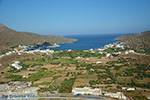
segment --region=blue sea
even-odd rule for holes
[[[86,50],[84,49],[89,50],[92,49],[90,48],[95,49],[100,48],[107,44],[113,43],[118,41],[119,40],[115,40],[113,39],[123,34],[92,34],[88,35],[74,35],[64,36],[64,37],[77,39],[79,40],[73,43],[58,44],[61,46],[54,49],[66,50],[70,49],[81,50],[79,49]]]

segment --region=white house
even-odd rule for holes
[[[135,91],[135,88],[127,88],[127,91]]]
[[[89,49],[92,51],[93,51],[93,48]]]
[[[19,51],[17,50],[19,49],[14,49],[15,52]]]
[[[48,54],[49,53],[54,53],[54,50],[48,50],[50,49],[45,50],[35,49],[37,50],[29,51],[30,53],[39,52]]]
[[[19,64],[21,62],[19,61],[15,61],[16,64]]]
[[[18,53],[18,55],[21,55],[21,53]]]
[[[83,58],[79,56],[74,59],[81,59]]]
[[[103,52],[98,52],[101,54],[103,54]]]
[[[136,51],[132,50],[129,50],[130,53],[134,53]]]
[[[100,51],[104,51],[106,49],[101,48],[97,49]]]
[[[24,76],[26,75],[22,76],[22,78],[28,78],[28,76]]]
[[[109,57],[112,58],[113,58],[113,56]]]
[[[97,64],[101,64],[103,62],[99,61],[97,62],[95,63]]]
[[[125,54],[129,54],[129,52],[127,51],[125,51]]]
[[[122,90],[127,90],[129,88],[127,87],[122,87]]]
[[[37,93],[37,90],[40,88],[36,87],[29,87],[31,88],[27,88],[23,90],[23,93]]]
[[[69,49],[68,52],[72,51],[73,50]]]
[[[83,94],[81,95],[87,94],[96,95],[100,95],[101,93],[101,89],[96,88],[94,89],[90,89],[90,87],[86,87],[82,88],[73,88],[72,92],[74,95],[77,94]]]
[[[116,47],[119,48],[124,48],[124,46],[119,44],[117,44]]]
[[[95,70],[91,68],[90,71],[94,71]]]
[[[14,54],[12,53],[14,52],[10,52],[6,53],[6,55]]]
[[[95,51],[91,51],[91,53],[95,53]]]
[[[23,67],[17,64],[21,63],[18,61],[16,61],[12,64],[10,65],[12,66],[19,70],[20,69]]]
[[[112,54],[108,53],[107,52],[106,57],[108,57]]]
[[[122,92],[119,92],[115,93],[107,93],[103,95],[108,96],[114,98],[122,99],[126,100],[127,98]]]

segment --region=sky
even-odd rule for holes
[[[145,31],[150,30],[150,0],[0,0],[0,22],[8,27],[13,29],[17,31],[21,31],[30,32],[41,34],[51,34],[60,36],[76,34],[108,34],[113,33],[111,34],[120,33],[137,33]]]

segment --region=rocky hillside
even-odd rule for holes
[[[63,37],[60,37],[52,35],[42,35],[33,33],[25,32],[19,32],[11,29],[2,24],[0,24],[0,50],[2,50],[12,46],[21,45],[36,44],[34,43],[39,44],[40,44],[44,42],[55,43],[71,43],[77,40],[75,39],[71,39]]]
[[[150,31],[145,31],[147,32],[143,32],[138,34],[131,34],[123,35],[119,37],[115,38],[118,39],[124,42],[126,46],[127,44],[129,47],[134,49],[137,50],[150,49]]]
[[[114,39],[116,40],[122,40],[126,38],[134,36],[136,34],[125,34],[120,36],[116,38]]]

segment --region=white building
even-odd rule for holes
[[[14,52],[10,52],[6,53],[6,55],[14,54],[12,53]]]
[[[122,92],[119,92],[115,93],[107,93],[103,95],[108,96],[114,98],[122,99],[126,100],[127,98]]]
[[[108,57],[112,54],[108,53],[107,52],[106,57]]]
[[[129,53],[134,53],[136,51],[133,50],[129,50]]]
[[[135,88],[127,88],[127,91],[135,91]]]
[[[127,87],[122,87],[122,90],[127,90],[129,88]]]
[[[103,52],[98,52],[101,54],[103,54]]]
[[[135,91],[135,88],[134,88],[122,87],[122,90],[133,91]]]
[[[19,64],[21,62],[19,61],[15,61],[16,64]]]
[[[81,95],[87,94],[96,95],[100,95],[101,93],[101,89],[96,88],[94,89],[90,89],[90,87],[86,87],[82,88],[73,88],[72,92],[74,95],[77,94],[83,94]]]
[[[100,51],[104,51],[106,49],[101,48],[97,49]]]
[[[116,47],[119,48],[124,48],[124,46],[119,44],[117,44]]]
[[[76,59],[81,59],[83,58],[79,56],[74,59],[78,60]]]
[[[122,53],[120,52],[114,52],[113,54],[114,54],[118,55]]]
[[[114,47],[114,44],[107,44],[109,45],[105,45],[104,48],[110,48]]]
[[[72,51],[73,50],[69,49],[68,52]]]
[[[125,51],[125,54],[129,54],[129,51]]]
[[[28,78],[28,76],[24,76],[26,75],[22,76],[22,78]]]
[[[99,61],[97,62],[95,63],[97,64],[101,64],[103,62]]]
[[[93,48],[91,48],[90,51],[93,51]]]
[[[29,87],[31,88],[27,88],[23,90],[23,93],[37,93],[37,90],[41,88],[35,87]]]
[[[91,51],[91,53],[95,53],[95,51]]]
[[[90,71],[94,71],[95,70],[91,68]]]
[[[18,55],[21,55],[21,53],[18,53]]]
[[[41,49],[38,50],[37,48],[36,50],[30,51],[29,50],[30,53],[39,52],[48,54],[49,53],[54,53],[54,50],[48,50],[50,49],[44,50],[39,50]]]
[[[19,70],[20,69],[23,67],[17,64],[21,63],[18,61],[16,61],[12,64],[10,65],[12,66]]]

